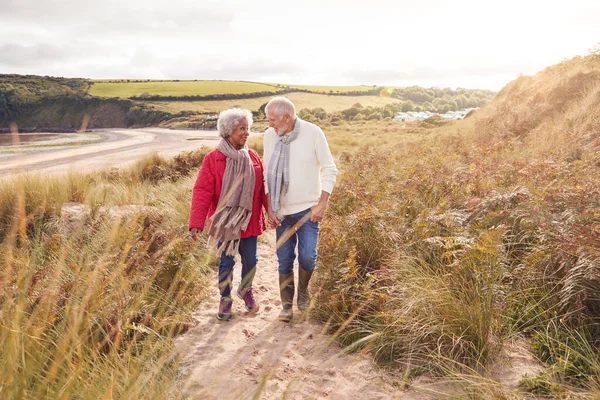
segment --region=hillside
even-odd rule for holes
[[[72,79],[34,76],[28,75],[24,76],[18,75],[0,75],[0,120],[3,126],[12,121],[20,115],[34,109],[39,101],[47,98],[73,96],[74,97],[83,97],[88,90],[90,85],[89,81],[82,79]]]
[[[462,108],[483,106],[493,98],[495,92],[478,90],[439,88],[424,89],[417,86],[402,88],[385,88],[374,86],[307,86],[234,81],[211,81],[93,80],[34,76],[0,75],[0,132],[9,130],[9,125],[15,123],[21,131],[38,131],[42,130],[71,131],[87,128],[163,126],[185,128],[214,128],[214,121],[207,120],[206,115],[237,105],[247,107],[261,117],[261,110],[269,99],[276,95],[286,95],[296,102],[298,110],[322,109],[328,112],[343,112],[347,109],[353,116],[359,113],[350,110],[355,104],[382,110],[385,105],[389,111],[380,113],[384,119],[386,114],[402,111],[420,111],[445,112]]]
[[[406,371],[405,376],[442,375],[457,383],[465,393],[461,398],[522,398],[521,390],[561,398],[578,398],[576,392],[587,391],[581,398],[597,398],[600,392],[600,299],[600,137],[600,58],[597,53],[556,64],[533,76],[523,76],[507,85],[492,103],[470,119],[434,128],[429,138],[415,143],[388,143],[363,150],[356,155],[344,153],[343,173],[330,200],[332,205],[322,231],[317,313],[342,344],[369,352],[380,362]],[[542,373],[522,377],[509,388],[502,379],[507,347],[523,338],[544,367]]]
[[[9,130],[9,125],[14,122],[21,131],[49,130],[66,131],[72,131],[84,128],[131,127],[154,125],[170,117],[170,113],[150,109],[143,104],[136,104],[129,100],[95,98],[87,94],[90,86],[90,81],[85,79],[76,79],[34,76],[6,75],[0,75],[0,132]]]
[[[359,102],[365,106],[378,106],[395,102],[402,102],[404,111],[427,111],[443,113],[460,109],[485,106],[493,99],[496,93],[490,90],[438,88],[423,88],[418,86],[404,87],[291,85],[284,84],[246,82],[240,81],[159,81],[118,80],[114,81],[93,81],[90,93],[100,96],[112,96],[150,103],[155,108],[161,110],[173,110],[199,112],[216,112],[233,105],[241,105],[255,111],[275,95],[284,95],[299,101],[297,109],[322,107],[329,112],[349,108],[351,104]],[[339,104],[346,104],[343,108]]]
[[[547,68],[534,76],[522,76],[505,87],[498,95],[494,102],[480,115],[478,123],[479,130],[506,140],[514,138],[522,138],[529,141],[538,140],[548,143],[548,139],[557,140],[563,139],[562,145],[554,150],[569,150],[569,144],[591,142],[597,139],[600,113],[600,55],[592,54],[585,57],[578,57]],[[537,143],[543,147],[545,143]]]

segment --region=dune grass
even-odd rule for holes
[[[389,366],[453,376],[464,385],[465,396],[506,398],[497,382],[474,391],[474,382],[495,381],[488,369],[501,350],[503,341],[516,337],[530,338],[534,352],[548,367],[546,375],[523,379],[523,388],[559,396],[584,388],[590,397],[600,393],[598,376],[599,320],[600,217],[598,113],[598,99],[600,63],[590,64],[588,58],[577,58],[531,77],[521,77],[502,91],[497,99],[473,121],[466,120],[440,127],[417,141],[398,142],[395,129],[382,135],[382,126],[366,125],[362,136],[375,138],[366,149],[352,143],[354,124],[338,144],[332,136],[332,147],[340,157],[341,174],[331,199],[327,219],[322,225],[314,316],[323,321],[344,346],[372,353],[378,361]],[[339,153],[344,143],[359,151]]]
[[[180,398],[174,383],[179,379],[178,358],[171,339],[191,324],[191,314],[204,296],[211,257],[202,245],[192,241],[186,236],[190,190],[194,179],[181,171],[197,167],[203,155],[191,153],[171,162],[152,157],[142,160],[129,170],[61,177],[23,176],[0,183],[0,238],[1,242],[0,305],[0,391],[6,399],[101,399],[108,398],[151,399]],[[133,204],[154,208],[115,219],[109,218],[102,206]],[[67,202],[79,202],[89,206],[88,213],[72,221],[66,221],[60,209]]]

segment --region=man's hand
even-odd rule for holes
[[[281,223],[279,219],[277,217],[274,211],[269,207],[268,210],[267,215],[268,213],[268,222],[270,227],[273,228],[273,229],[278,227]]]
[[[190,231],[191,236],[194,241],[197,240],[198,236],[198,235],[203,231],[197,228],[191,228]]]
[[[311,208],[311,212],[310,221],[314,223],[315,222],[321,222],[325,215],[326,208],[326,204],[319,202],[318,204],[312,207]]]
[[[321,222],[324,218],[327,206],[328,200],[330,195],[327,191],[322,191],[320,196],[319,201],[315,206],[311,207],[311,214],[310,221],[314,223],[315,222]]]

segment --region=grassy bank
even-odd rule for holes
[[[202,152],[181,155],[169,163],[155,156],[141,161],[129,170],[51,178],[38,176],[22,177],[3,182],[0,187],[0,262],[3,267],[0,276],[0,366],[0,392],[3,398],[46,399],[94,399],[107,398],[150,399],[179,398],[172,382],[177,381],[178,361],[171,339],[190,325],[192,312],[204,296],[211,257],[199,243],[191,242],[186,233],[189,203],[195,171],[203,156]],[[67,202],[79,202],[88,206],[88,212],[65,219],[60,208]],[[105,207],[132,204],[145,207],[130,215],[112,217]]]
[[[600,394],[599,323],[600,218],[598,108],[600,62],[595,54],[553,66],[533,77],[523,77],[508,85],[493,103],[472,120],[440,127],[421,142],[394,144],[398,132],[392,131],[356,154],[333,144],[341,160],[342,174],[335,189],[322,231],[315,316],[323,320],[344,346],[371,352],[380,362],[406,371],[406,377],[427,373],[448,375],[463,380],[465,395],[489,398],[491,385],[470,385],[474,382],[494,381],[492,366],[506,342],[518,337],[529,339],[533,351],[547,367],[543,374],[522,380],[523,387],[535,393],[569,397],[582,387],[592,396]],[[500,388],[492,398],[507,398]],[[366,126],[364,136],[379,135]],[[351,143],[350,131],[344,140]]]

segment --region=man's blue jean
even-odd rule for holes
[[[277,254],[280,274],[286,274],[293,273],[293,267],[296,256],[296,244],[298,248],[298,264],[306,271],[311,272],[315,269],[317,257],[317,247],[320,223],[310,221],[310,208],[294,214],[284,216],[279,227],[276,228],[277,246]]]
[[[258,262],[257,249],[257,236],[251,236],[249,237],[240,239],[239,252],[241,259],[242,268],[241,277],[241,285],[243,288],[247,288],[251,286],[256,270],[256,266]],[[235,256],[228,256],[222,253],[219,264],[219,289],[222,297],[227,297],[231,295],[231,284],[233,276],[233,268],[235,264]]]

